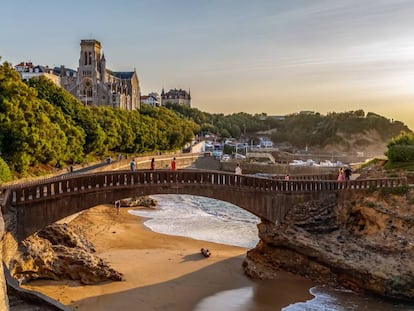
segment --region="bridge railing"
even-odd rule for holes
[[[226,186],[230,188],[248,189],[258,191],[295,192],[337,191],[347,189],[352,189],[352,190],[403,186],[407,184],[406,178],[392,178],[357,180],[339,182],[335,180],[291,180],[287,181],[267,178],[233,174],[219,171],[181,170],[176,171],[166,170],[140,170],[135,172],[125,171],[116,171],[82,174],[70,174],[40,181],[17,185],[12,186],[9,190],[11,196],[9,202],[18,203],[30,200],[37,200],[64,194],[88,191],[100,189],[119,187],[133,187],[139,185],[165,185],[169,186],[173,185],[177,186],[186,184],[199,185],[207,184],[209,185]]]
[[[333,181],[331,180],[336,180],[337,176],[337,174],[328,173],[326,174],[316,174],[300,175],[296,174],[292,175],[289,176],[289,179],[293,181],[294,180],[328,180]],[[280,180],[284,180],[285,178],[285,174],[278,174],[280,175],[272,176],[273,179]]]

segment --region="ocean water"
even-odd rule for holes
[[[143,224],[155,232],[166,234],[189,237],[200,240],[215,242],[228,245],[232,245],[250,248],[254,248],[258,241],[257,225],[260,219],[248,212],[234,205],[229,203],[208,198],[188,195],[156,195],[152,197],[158,201],[157,209],[151,210],[140,210],[130,211],[130,213],[143,217],[148,218]]]
[[[140,210],[130,211],[130,213],[147,218],[143,224],[153,231],[165,234],[190,237],[196,239],[249,248],[254,248],[258,241],[257,225],[260,221],[257,217],[229,203],[208,198],[186,195],[157,195],[151,196],[159,202],[155,210]],[[357,295],[351,291],[331,288],[326,286],[319,286],[311,288],[310,293],[315,297],[305,302],[299,302],[282,307],[275,307],[275,293],[271,292],[267,293],[270,284],[261,287],[259,282],[255,287],[249,287],[221,292],[205,298],[199,303],[194,311],[274,311],[278,310],[289,311],[402,311],[414,311],[414,303],[407,303],[387,301],[377,297]],[[257,300],[257,292],[260,292],[260,296],[265,299]]]

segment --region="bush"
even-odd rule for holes
[[[395,162],[413,162],[414,160],[414,145],[393,145],[391,146],[390,146],[387,152],[387,155],[390,161]]]
[[[12,175],[9,167],[5,161],[0,157],[0,183],[6,182],[12,180]]]

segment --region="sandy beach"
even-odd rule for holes
[[[111,205],[100,205],[78,215],[71,223],[83,229],[90,240],[97,247],[97,255],[105,260],[115,269],[124,275],[124,282],[106,282],[95,285],[81,285],[75,281],[53,281],[45,280],[28,283],[25,287],[45,294],[76,310],[92,311],[119,310],[156,310],[187,311],[198,310],[197,305],[205,298],[224,291],[250,287],[254,288],[254,298],[262,307],[248,310],[279,310],[289,304],[310,299],[309,288],[313,285],[310,281],[281,271],[279,279],[270,282],[253,280],[244,275],[242,264],[247,249],[186,238],[155,233],[147,229],[143,224],[143,219],[128,213],[128,208],[121,208],[119,216]],[[200,254],[200,248],[208,248],[211,252],[211,256],[206,258]],[[224,307],[213,310],[228,310]]]

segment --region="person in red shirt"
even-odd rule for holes
[[[175,171],[176,169],[176,159],[175,156],[171,162],[171,170]]]

